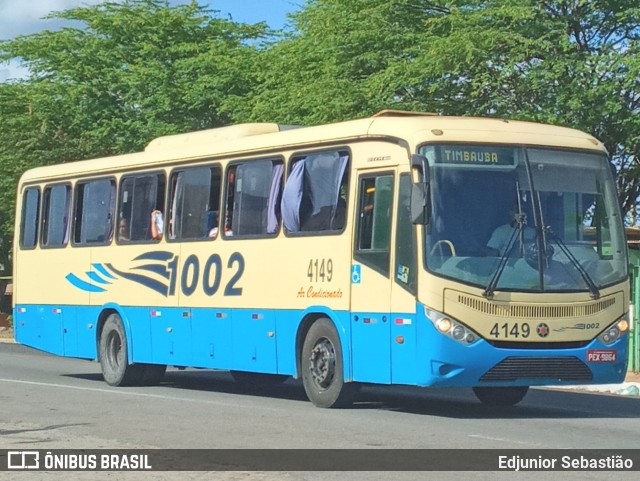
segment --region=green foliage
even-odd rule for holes
[[[0,170],[0,264],[8,251],[12,231],[15,184],[19,175],[28,167],[139,150],[153,137],[246,121],[265,121],[298,124],[315,124],[366,116],[385,108],[428,111],[451,115],[490,115],[567,125],[590,132],[604,141],[618,166],[622,207],[630,212],[640,192],[640,8],[636,0],[310,0],[292,17],[293,29],[278,38],[263,24],[245,25],[222,19],[195,3],[171,7],[166,0],[128,0],[59,12],[54,17],[75,21],[77,27],[20,37],[0,43],[0,60],[19,59],[30,68],[31,77],[21,82],[0,84]]]
[[[0,150],[0,224],[0,252],[8,253],[12,231],[16,184],[21,173],[29,167],[141,150],[150,139],[163,135],[224,125],[231,122],[236,99],[246,95],[256,86],[254,68],[260,49],[258,41],[269,34],[265,24],[245,25],[213,17],[211,12],[194,3],[172,7],[165,0],[128,0],[123,2],[76,8],[54,14],[53,17],[74,21],[78,26],[24,36],[0,43],[0,60],[19,59],[30,68],[31,77],[20,82],[0,84],[0,135],[3,140]]]
[[[619,169],[620,202],[626,212],[632,208],[640,191],[640,55],[640,4],[633,0],[314,0],[294,16],[296,29],[289,37],[275,44],[267,53],[269,59],[261,73],[262,82],[256,95],[247,98],[252,107],[248,118],[295,123],[318,123],[368,115],[384,108],[429,111],[450,115],[488,115],[566,125],[590,132],[604,141]]]

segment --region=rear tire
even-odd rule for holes
[[[520,402],[528,392],[529,388],[528,386],[518,386],[516,387],[474,387],[473,390],[477,398],[484,404],[492,406],[512,406]]]
[[[301,355],[301,371],[304,388],[308,398],[315,406],[323,408],[342,407],[348,406],[353,402],[359,386],[353,383],[344,383],[343,354],[338,334],[332,322],[326,318],[320,318],[313,323],[306,336],[303,345]]]
[[[144,373],[144,365],[129,364],[128,360],[127,341],[123,324],[121,318],[117,313],[112,313],[107,319],[101,331],[99,346],[99,355],[101,368],[104,380],[111,386],[123,386],[139,384]]]

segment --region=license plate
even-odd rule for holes
[[[616,357],[617,351],[615,350],[587,350],[587,361],[594,363],[610,363],[616,361]]]

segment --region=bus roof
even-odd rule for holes
[[[285,126],[272,123],[259,123],[241,124],[189,133],[159,137],[151,141],[142,152],[60,164],[32,169],[26,172],[21,179],[22,183],[44,179],[52,181],[85,173],[100,174],[126,169],[160,167],[164,164],[182,160],[212,158],[223,155],[258,155],[262,152],[271,154],[277,150],[303,150],[319,144],[347,142],[367,138],[386,138],[400,140],[411,149],[421,142],[476,142],[509,143],[585,149],[606,152],[602,143],[590,135],[574,129],[530,122],[491,118],[437,116],[433,114],[385,110],[368,118],[309,127]]]

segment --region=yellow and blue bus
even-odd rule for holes
[[[508,406],[520,402],[531,386],[622,382],[626,372],[629,292],[625,238],[611,165],[601,141],[570,128],[499,119],[438,116],[386,110],[370,118],[303,128],[264,123],[244,124],[154,139],[143,152],[38,168],[26,172],[19,181],[14,252],[14,320],[16,341],[56,355],[99,360],[105,381],[113,386],[158,383],[169,366],[230,370],[237,380],[273,383],[300,377],[309,399],[320,408],[350,404],[361,383],[446,387],[472,387],[480,402]]]

